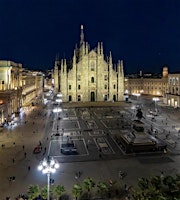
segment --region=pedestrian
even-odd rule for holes
[[[13,142],[14,147],[15,146],[15,142]]]
[[[30,171],[30,166],[28,166],[28,171]]]
[[[162,170],[160,177],[163,181],[164,178],[164,172]]]
[[[24,148],[24,145],[22,147],[24,151],[25,146]]]
[[[27,154],[25,151],[24,156],[26,159]]]
[[[78,173],[75,173],[75,178],[77,181],[78,177]]]
[[[15,159],[14,158],[12,159],[13,165],[15,163]]]

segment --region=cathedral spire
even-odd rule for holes
[[[98,42],[97,54],[98,52],[99,56],[101,53],[100,42]]]
[[[83,29],[83,25],[81,25],[81,29],[80,40],[80,45],[82,45],[84,41],[84,34]]]
[[[57,53],[56,56],[55,61],[59,61],[59,53]]]

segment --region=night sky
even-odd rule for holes
[[[117,63],[118,59],[124,60],[125,73],[134,73],[140,70],[144,72],[161,72],[163,66],[167,64],[170,72],[180,71],[180,0],[0,0],[0,60],[4,59],[22,63],[24,67],[31,69],[53,69],[56,54],[59,53],[60,57],[70,59],[73,54],[73,50],[76,44],[79,44],[80,36],[80,24],[84,25],[85,40],[90,44],[91,49],[97,46],[97,42],[103,42],[105,56],[112,52],[113,62]]]

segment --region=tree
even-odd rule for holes
[[[87,192],[87,198],[89,199],[90,198],[90,194],[92,190],[95,186],[95,182],[91,179],[93,178],[87,177],[89,178],[84,179],[83,183],[83,187]]]
[[[89,178],[84,179],[83,184],[84,188],[89,192],[92,191],[92,190],[95,186],[95,182],[91,179],[93,178],[87,177]]]
[[[43,199],[47,199],[47,186],[44,186],[41,190],[41,196]]]
[[[133,191],[132,199],[137,200],[175,200],[180,199],[180,189],[178,186],[178,180],[179,180],[178,176],[175,178],[171,176],[168,176],[164,177],[163,181],[162,181],[160,176],[154,176],[149,179],[150,180],[143,178],[139,179],[138,186],[140,187]],[[167,190],[165,186],[169,186],[168,187],[169,190]]]
[[[143,178],[139,178],[138,181],[138,185],[141,190],[144,190],[148,188],[148,181],[149,183],[148,179]]]
[[[161,182],[161,177],[159,176],[153,176],[150,181],[151,181],[152,186],[157,190],[158,190],[162,187]]]
[[[170,191],[174,189],[175,189],[176,185],[176,179],[174,177],[170,176],[165,176],[167,177],[164,177],[163,181],[164,185],[167,185],[169,189],[169,191]]]
[[[43,199],[47,199],[48,194],[47,190],[48,192],[47,187],[47,185],[41,188],[41,196]],[[54,188],[52,187],[50,187],[50,192],[49,190],[51,196],[52,194],[53,196],[54,191]]]
[[[82,192],[82,186],[79,184],[75,184],[73,187],[72,192],[73,196],[77,199],[76,200],[81,196]]]
[[[57,185],[56,187],[55,185],[54,192],[56,194],[57,198],[60,198],[63,193],[64,191],[65,193],[65,189],[63,185]]]
[[[109,189],[106,183],[104,182],[98,182],[97,186],[98,190],[99,194],[100,193],[102,197],[106,195],[107,195],[107,194],[109,191]]]
[[[33,200],[39,196],[40,194],[39,186],[37,185],[30,185],[28,188],[27,194],[28,192],[28,198],[29,200]]]

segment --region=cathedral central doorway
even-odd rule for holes
[[[116,99],[116,95],[113,95],[113,100],[115,103]]]
[[[95,100],[95,93],[93,92],[91,92],[91,101],[94,102]]]

